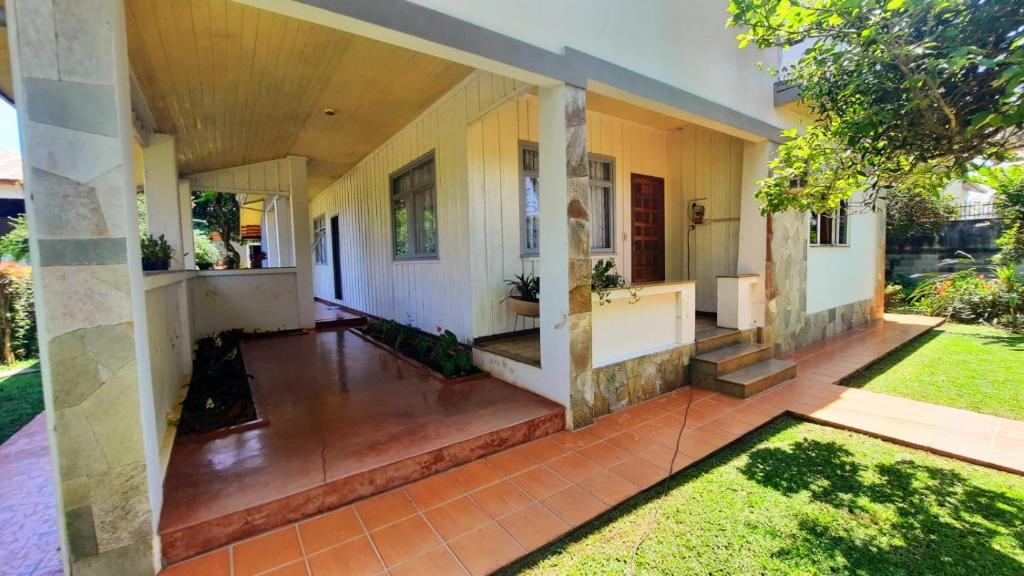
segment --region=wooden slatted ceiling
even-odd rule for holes
[[[9,102],[13,104],[14,98],[12,74],[10,52],[8,42],[8,37],[7,26],[0,27],[0,95]],[[5,0],[0,0],[0,11],[5,10]]]
[[[427,55],[224,0],[127,0],[129,58],[152,110],[159,131],[176,135],[180,172],[187,174],[295,155],[310,157],[309,182],[313,194],[337,179],[465,77],[472,69]],[[322,114],[325,107],[337,110],[335,117]]]

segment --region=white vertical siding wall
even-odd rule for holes
[[[736,274],[737,266],[743,159],[743,141],[703,127],[692,125],[672,133],[669,139],[670,177],[667,182],[666,203],[666,244],[671,247],[667,252],[666,274],[669,279],[696,279],[696,310],[714,312],[716,308],[716,276]],[[705,207],[705,223],[690,231],[690,203],[698,199]]]
[[[516,327],[515,317],[502,302],[509,291],[504,281],[518,274],[539,273],[539,260],[535,257],[521,257],[521,189],[518,152],[521,142],[539,143],[538,114],[538,98],[531,94],[526,94],[508,102],[469,126],[468,146],[470,179],[470,225],[473,229],[474,335],[478,337],[512,331]],[[619,269],[628,279],[631,267],[629,236],[630,209],[629,196],[631,172],[668,179],[667,160],[668,132],[588,110],[588,152],[614,158],[615,198],[615,249],[613,253],[594,254],[593,259],[614,257]],[[520,319],[518,329],[536,327],[536,321]],[[540,186],[543,195],[543,181]]]
[[[470,264],[470,227],[468,217],[467,123],[479,117],[509,95],[524,87],[521,83],[498,75],[476,72],[432,105],[420,116],[311,201],[310,218],[324,214],[329,227],[330,217],[338,214],[340,227],[339,242],[343,300],[334,299],[333,277],[330,264],[314,265],[314,292],[320,298],[335,301],[370,314],[412,324],[430,332],[438,325],[450,329],[464,340],[472,336],[472,322]],[[431,150],[435,153],[439,248],[439,258],[435,261],[396,262],[392,260],[389,177],[391,173]]]
[[[615,198],[615,251],[611,254],[593,254],[593,259],[614,257],[621,273],[629,280],[631,272],[630,215],[631,174],[654,176],[665,179],[666,213],[666,280],[697,279],[697,310],[715,311],[716,275],[736,274],[742,167],[742,140],[694,125],[672,133],[593,111],[588,111],[588,152],[614,158]],[[539,272],[537,257],[521,257],[520,218],[521,189],[518,152],[521,141],[538,142],[538,118],[537,97],[526,93],[468,126],[470,227],[473,241],[474,337],[513,331],[516,319],[501,302],[508,292],[504,282],[514,275]],[[694,232],[688,232],[690,200],[705,197],[706,218],[719,221],[698,226]],[[691,257],[687,252],[688,242],[695,246]],[[526,320],[526,327],[535,327],[535,321]],[[687,257],[692,258],[688,274]]]

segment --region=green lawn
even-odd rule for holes
[[[996,328],[984,326],[947,323],[902,347],[844,384],[873,391],[1020,420],[1024,420],[1024,336],[1017,336]]]
[[[910,574],[990,576],[1024,574],[1024,478],[936,456],[853,433],[783,418],[704,462],[673,477],[656,522],[639,554],[635,573],[680,575],[829,574],[899,575]],[[548,574],[626,574],[632,553],[662,492],[658,485],[588,525],[506,569],[505,573]]]
[[[4,442],[35,416],[43,410],[43,398],[40,372],[25,374],[0,378],[0,445]],[[34,366],[39,361],[33,360],[18,363],[12,366],[0,366],[0,371],[8,371],[12,369]]]

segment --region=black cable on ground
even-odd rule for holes
[[[667,494],[675,463],[677,457],[679,452],[679,446],[681,442],[681,437],[685,430],[688,419],[689,410],[693,402],[694,388],[691,383],[687,403],[684,412],[683,421],[677,434],[674,451],[666,478],[662,482],[662,491],[655,504],[647,523],[642,531],[642,535],[633,550],[629,568],[626,573],[631,576],[635,574],[637,558],[639,550],[648,538],[661,509]]]

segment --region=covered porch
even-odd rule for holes
[[[313,333],[255,338],[244,342],[242,352],[252,383],[258,413],[270,425],[233,434],[178,438],[164,481],[164,507],[159,528],[165,561],[176,562],[222,545],[387,490],[564,428],[564,411],[560,405],[493,378],[486,377],[459,384],[446,384],[344,328],[326,328]]]

